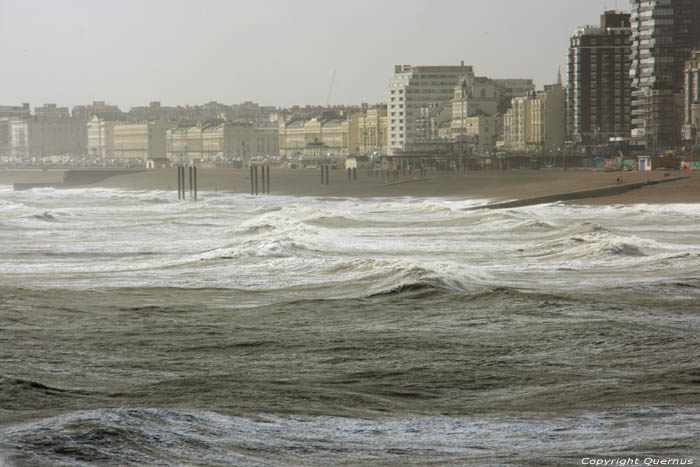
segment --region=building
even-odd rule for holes
[[[351,154],[351,147],[357,147],[358,118],[350,119],[334,118],[330,116],[325,117],[315,117],[308,120],[303,119],[279,122],[279,147],[280,155],[286,157],[294,157],[303,156],[308,157],[345,156]]]
[[[279,156],[279,126],[278,122],[260,122],[258,123],[252,123],[255,129],[254,134],[255,141],[254,148],[252,155],[257,156]]]
[[[492,81],[502,88],[504,97],[509,101],[513,98],[518,97],[525,97],[531,93],[536,91],[536,87],[532,79],[492,79]]]
[[[477,117],[490,117],[498,114],[500,102],[504,93],[504,89],[491,79],[483,77],[476,77],[472,75],[464,78],[460,84],[454,88],[454,96],[451,103],[451,119],[449,139],[454,139],[462,135],[473,137],[478,135],[479,128],[483,129],[496,120],[486,118],[479,120]],[[469,132],[466,128],[468,120],[474,118],[478,119],[469,121]],[[502,129],[502,118],[498,127]],[[486,140],[491,140],[490,134]]]
[[[31,116],[30,103],[24,103],[20,106],[0,106],[0,118],[14,118],[27,119]]]
[[[527,146],[526,129],[526,123],[528,114],[527,110],[529,97],[516,97],[512,99],[511,107],[504,116],[504,148],[511,151],[525,151]]]
[[[179,161],[184,160],[201,159],[203,156],[203,127],[192,124],[187,125],[180,125],[166,130],[166,154],[169,159]],[[211,140],[217,138],[212,136],[211,132],[207,132],[209,151],[219,151],[218,140],[216,145],[212,145]],[[210,124],[206,127],[215,128],[219,126]]]
[[[403,151],[416,147],[416,142],[420,141],[419,146],[423,146],[426,142],[435,141],[441,139],[452,139],[451,129],[452,115],[452,101],[433,103],[423,106],[418,109],[418,116],[416,120],[416,133],[422,136],[407,144]]]
[[[171,160],[177,161],[184,160],[225,160],[272,156],[278,155],[278,134],[277,125],[259,124],[236,122],[216,121],[197,125],[184,125],[166,130],[167,157]]]
[[[387,110],[385,106],[365,110],[367,111],[357,117],[357,123],[358,133],[357,144],[349,149],[350,154],[360,154],[364,155],[375,154],[387,154]]]
[[[21,159],[38,158],[59,155],[68,155],[81,156],[87,153],[87,131],[85,123],[69,118],[40,118],[34,117],[28,120],[20,119],[12,119],[9,123],[9,138],[10,156]]]
[[[532,98],[528,99],[526,126],[527,151],[558,150],[563,149],[566,133],[566,91],[560,83],[552,85],[547,85]]]
[[[6,157],[11,155],[10,138],[10,124],[11,120],[16,119],[22,120],[25,119],[29,119],[31,115],[30,105],[28,103],[24,103],[20,106],[0,106],[0,157]]]
[[[685,76],[684,85],[684,122],[682,130],[683,141],[693,144],[697,144],[698,140],[700,125],[700,50],[696,50],[692,52],[690,60],[686,61],[684,72]]]
[[[570,39],[568,72],[567,127],[568,138],[572,141],[585,144],[601,144],[612,138],[628,138],[631,130],[631,89],[629,73],[629,62],[631,38],[630,15],[613,11],[606,11],[601,17],[600,26],[585,26],[578,29]]]
[[[185,122],[202,122],[218,120],[231,121],[237,121],[249,123],[258,123],[269,122],[278,109],[268,106],[261,106],[252,102],[246,102],[234,105],[227,105],[213,101],[202,105],[188,106],[163,106],[159,101],[153,101],[147,106],[140,106],[134,107],[124,114],[123,119],[131,121],[153,121],[157,120],[180,123]]]
[[[467,141],[471,141],[474,148],[483,151],[494,149],[498,141],[502,138],[503,132],[504,117],[500,114],[494,115],[481,115],[465,118],[465,128],[463,133]]]
[[[41,107],[35,107],[34,112],[35,117],[41,119],[70,119],[71,117],[70,112],[68,107],[59,107],[55,104],[46,104]]]
[[[117,123],[113,121],[106,121],[95,115],[87,124],[87,151],[88,155],[94,158],[110,159],[114,157],[114,127]]]
[[[395,66],[394,78],[389,82],[387,106],[388,120],[387,126],[388,138],[388,153],[392,154],[405,151],[414,143],[425,139],[426,129],[425,125],[418,125],[421,118],[420,109],[447,103],[453,99],[455,86],[457,86],[466,78],[474,75],[472,66],[465,66],[463,62],[460,66],[422,66],[400,65]]]
[[[632,116],[631,125],[631,135],[633,142],[649,147],[666,146],[675,146],[680,142],[683,111],[684,64],[693,49],[697,48],[700,37],[700,2],[692,0],[631,0],[632,6],[631,20],[632,38],[630,74],[632,90],[631,107]]]
[[[511,109],[509,109],[504,117],[504,145],[507,150],[532,152],[558,150],[563,148],[566,131],[566,92],[561,84],[545,85],[543,90],[526,97],[517,97],[512,100]]]
[[[124,116],[118,106],[114,105],[108,105],[103,101],[94,101],[91,105],[75,106],[72,109],[72,117],[75,119],[87,121],[91,120],[95,116],[104,121],[115,121],[123,119]]]
[[[113,128],[113,154],[114,158],[145,160],[151,158],[165,157],[166,153],[166,141],[165,137],[166,125],[162,122],[158,121],[155,122],[125,123],[127,122],[116,123]]]

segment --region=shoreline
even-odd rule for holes
[[[367,169],[357,170],[357,179],[348,180],[346,170],[338,169],[329,171],[329,185],[321,185],[320,169],[294,169],[271,167],[270,188],[271,195],[367,198],[397,197],[486,199],[494,206],[508,202],[500,207],[512,207],[561,201],[572,204],[655,204],[700,203],[700,172],[675,170],[646,172],[632,171],[604,171],[588,169],[560,169],[448,172],[437,171],[424,174],[402,174],[397,178],[383,178],[379,172],[368,173]],[[12,169],[0,169],[0,185],[28,184],[27,189],[33,185],[72,188],[98,187],[131,190],[177,190],[176,168],[147,170],[76,169],[72,170]],[[249,169],[218,168],[214,169],[200,168],[198,179],[199,194],[214,191],[244,194],[252,194]]]

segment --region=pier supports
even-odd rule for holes
[[[181,200],[182,198],[181,176],[181,167],[182,166],[178,165],[176,166],[177,172],[177,182],[178,200]]]
[[[321,165],[321,184],[324,185],[328,185],[329,183],[329,166],[327,165]]]
[[[178,200],[186,200],[186,190],[185,169],[185,165],[177,165],[177,178]],[[197,167],[192,165],[188,167],[189,177],[189,185],[190,199],[197,201]]]
[[[193,170],[194,188],[194,201],[196,202],[198,197],[197,194],[197,167],[195,166],[193,166]]]
[[[258,183],[258,166],[254,166],[254,193],[257,197],[259,188]]]
[[[191,199],[193,199],[193,168],[191,164],[188,168],[189,190],[190,198]]]
[[[251,195],[256,196],[259,194],[259,182],[261,185],[262,194],[270,194],[270,165],[264,166],[250,165],[250,172]],[[259,181],[258,176],[260,172],[260,183]]]

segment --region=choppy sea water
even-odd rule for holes
[[[304,198],[203,193],[200,203],[178,202],[174,193],[95,189],[14,191],[0,186],[0,464],[17,465],[218,465],[457,464],[478,465],[579,464],[583,456],[700,458],[700,205],[571,206],[560,204],[496,211],[464,210],[485,200]]]

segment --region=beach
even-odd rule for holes
[[[374,197],[448,197],[502,201],[549,196],[616,186],[658,181],[673,178],[683,178],[672,182],[646,186],[610,196],[584,198],[570,202],[582,204],[700,203],[700,173],[693,171],[605,171],[585,169],[562,170],[558,169],[456,172],[428,171],[426,175],[403,173],[396,177],[383,177],[381,173],[365,169],[357,170],[357,179],[349,180],[345,169],[329,170],[329,184],[322,186],[320,169],[292,169],[271,166],[270,171],[270,193],[274,195],[369,198]],[[177,191],[176,168],[148,170],[106,177],[96,182],[89,176],[78,174],[71,179],[70,187],[100,187],[142,191],[146,190]],[[250,169],[214,168],[198,168],[198,191],[202,197],[208,192],[251,193]],[[55,183],[60,186],[64,171],[58,170],[0,170],[0,185],[22,182]],[[261,180],[258,192],[262,192]]]

